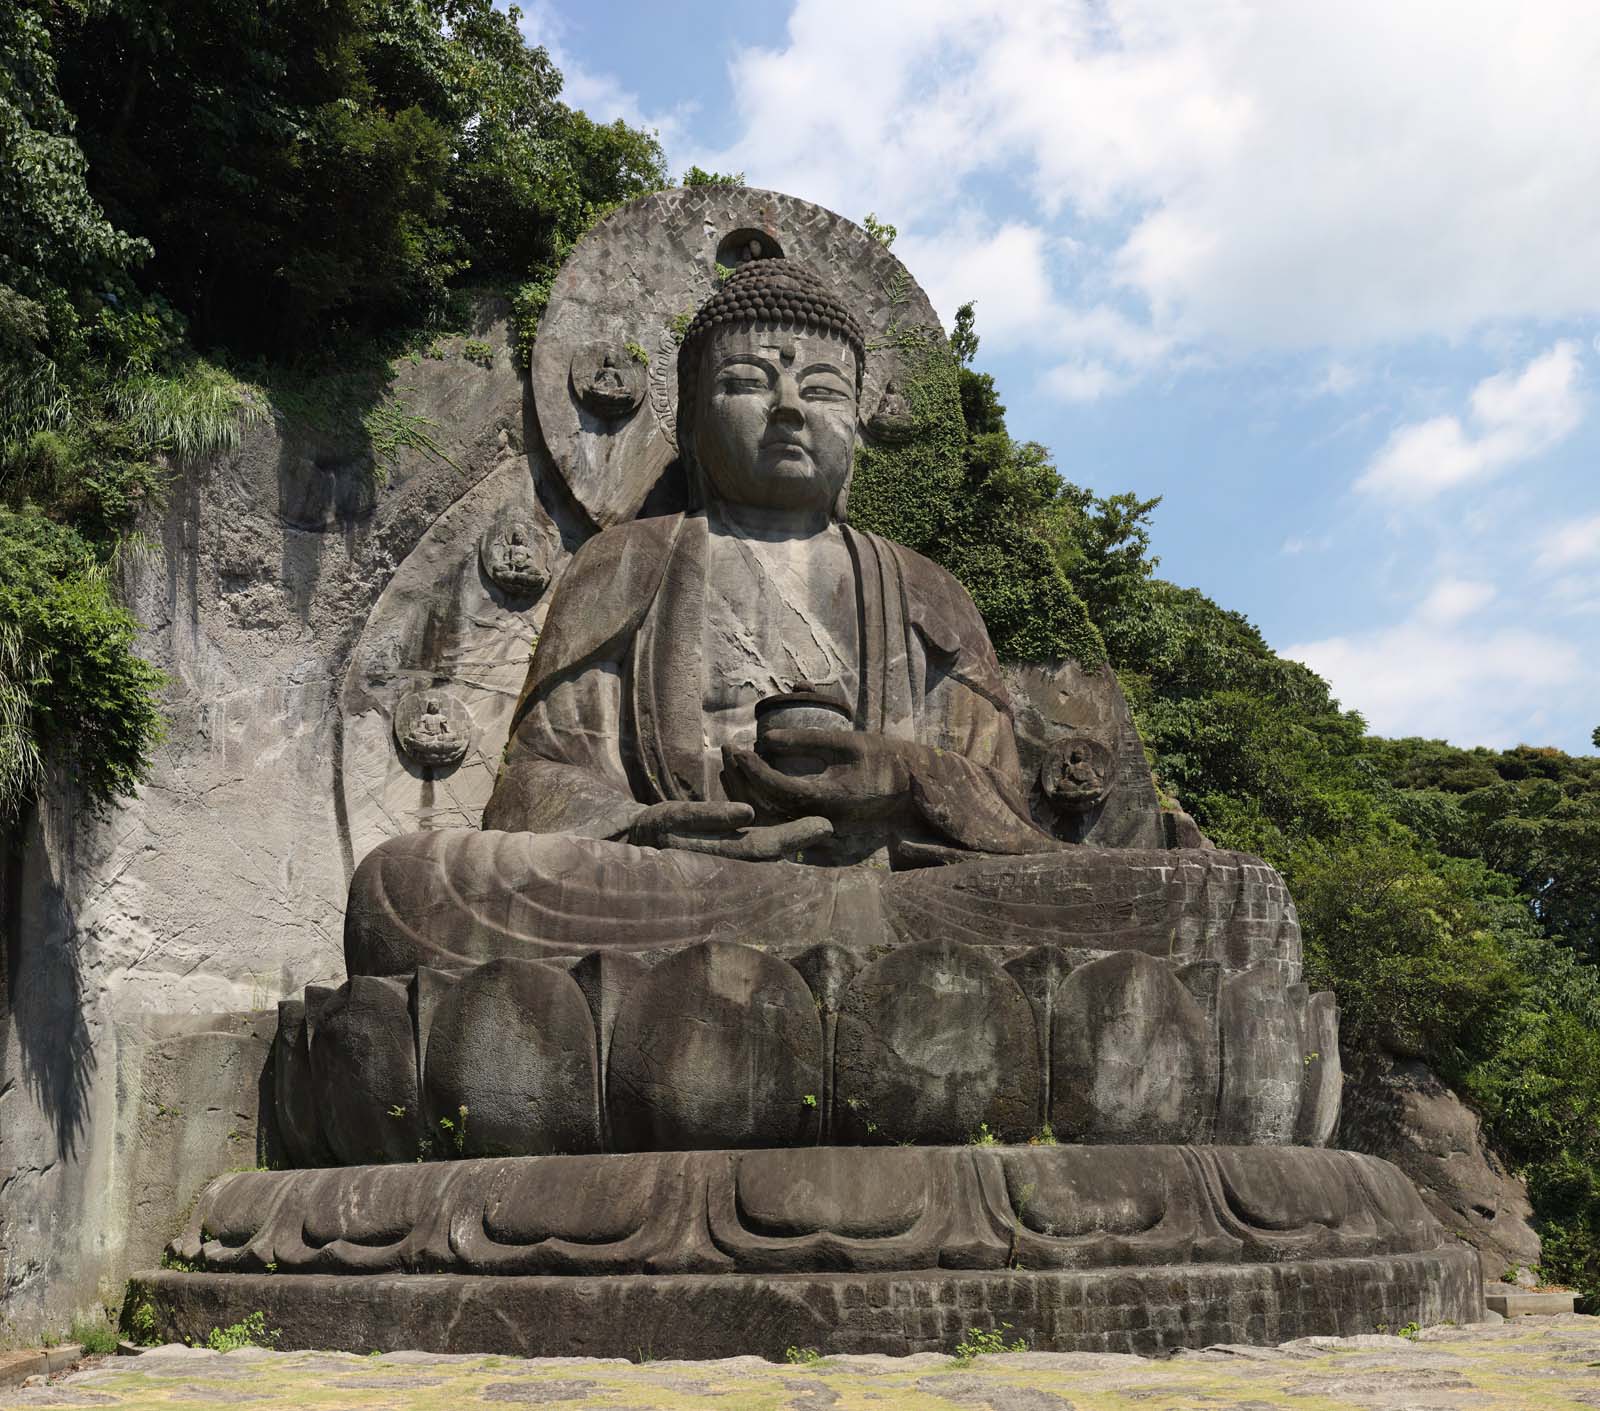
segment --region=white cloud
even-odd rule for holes
[[[669,154],[683,139],[696,105],[684,102],[665,112],[648,112],[635,92],[628,88],[613,74],[589,68],[576,58],[570,49],[572,22],[548,0],[519,0],[521,34],[529,44],[545,47],[563,78],[561,100],[571,107],[580,110],[599,123],[610,123],[619,119],[633,126],[656,132]]]
[[[1490,628],[1481,621],[1480,611],[1494,596],[1493,586],[1483,582],[1441,581],[1406,620],[1384,628],[1285,646],[1280,654],[1305,663],[1328,681],[1346,708],[1359,709],[1373,732],[1390,736],[1422,735],[1461,744],[1504,748],[1540,736],[1553,691],[1574,689],[1588,670],[1578,647],[1544,633],[1523,628]]]
[[[1331,531],[1320,535],[1288,535],[1280,546],[1280,554],[1293,556],[1308,552],[1323,552],[1332,547],[1335,537]]]
[[[1438,626],[1453,625],[1472,615],[1488,604],[1496,595],[1495,586],[1487,582],[1445,578],[1438,582],[1419,606],[1417,616],[1419,620]]]
[[[1131,378],[1096,360],[1063,363],[1047,371],[1042,380],[1045,389],[1048,393],[1068,402],[1092,402],[1110,394],[1125,390],[1131,383]]]
[[[1046,394],[1077,402],[1093,401],[1132,386],[1135,374],[1159,361],[1171,348],[1171,341],[1109,303],[1073,304],[1059,295],[1052,266],[1076,258],[1080,248],[1033,223],[1010,221],[990,228],[969,212],[935,235],[910,234],[897,239],[896,252],[919,278],[939,315],[949,321],[958,305],[970,299],[976,303],[977,324],[985,351],[1005,353],[1022,348],[1062,359],[1043,374],[1040,383]]]
[[[860,216],[871,209],[917,239],[937,239],[956,224],[962,203],[997,180],[1015,180],[1043,237],[1080,241],[1080,259],[1046,274],[1056,306],[1114,304],[1119,286],[1136,301],[1159,338],[1313,347],[1464,332],[1502,318],[1583,316],[1600,310],[1600,145],[1586,139],[1600,128],[1600,7],[1587,0],[1546,0],[1531,6],[1464,0],[1448,9],[1382,0],[1275,0],[1267,5],[1225,0],[873,0],[797,0],[781,47],[737,50],[730,72],[740,129],[724,148],[695,158]]]
[[[1445,415],[1400,427],[1391,436],[1356,483],[1356,489],[1391,498],[1415,501],[1428,499],[1457,485],[1485,478],[1547,450],[1571,434],[1583,417],[1578,346],[1573,340],[1561,340],[1518,372],[1506,371],[1482,380],[1472,392],[1469,403],[1470,430],[1457,416]]]
[[[1545,537],[1536,561],[1539,568],[1549,571],[1567,568],[1586,559],[1600,557],[1600,513],[1568,524],[1552,532]]]
[[[1332,360],[1327,365],[1320,380],[1312,387],[1310,395],[1339,397],[1345,395],[1362,381],[1362,374],[1347,364],[1338,360]]]

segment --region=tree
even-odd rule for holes
[[[705,170],[693,164],[682,176],[681,183],[683,187],[708,186],[739,186],[745,184],[745,176],[744,172],[730,173],[721,173]]]
[[[561,78],[545,51],[524,44],[515,17],[485,0],[288,0],[268,7],[241,0],[197,0],[175,26],[165,0],[134,0],[58,10],[64,92],[78,116],[92,187],[117,222],[155,246],[150,280],[188,317],[201,344],[294,355],[339,325],[363,334],[423,322],[442,313],[450,283],[459,277],[520,276],[559,257],[604,206],[666,181],[657,139],[619,124],[599,125],[559,102]]]

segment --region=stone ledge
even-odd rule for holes
[[[820,1353],[906,1353],[950,1351],[969,1329],[1008,1325],[1035,1350],[1159,1353],[1220,1343],[1273,1343],[1310,1335],[1351,1335],[1413,1323],[1472,1322],[1482,1317],[1481,1279],[1475,1253],[1463,1245],[1422,1254],[1285,1263],[1073,1271],[956,1271],[921,1274],[867,1274],[620,1276],[589,1278],[434,1275],[222,1275],[153,1271],[130,1282],[129,1299],[154,1306],[160,1336],[194,1340],[259,1310],[283,1349],[312,1347],[360,1352],[402,1350],[646,1359],[727,1357],[749,1353],[780,1361],[789,1345],[815,1347]]]
[[[84,1355],[83,1348],[77,1344],[64,1344],[50,1348],[32,1348],[0,1353],[0,1386],[19,1386],[31,1376],[53,1374],[67,1369],[82,1359]]]
[[[1574,1313],[1576,1294],[1571,1291],[1541,1291],[1514,1293],[1489,1293],[1485,1299],[1488,1309],[1507,1318],[1524,1316]]]

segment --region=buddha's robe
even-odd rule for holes
[[[637,521],[602,532],[582,548],[559,585],[518,706],[503,768],[479,833],[456,830],[402,836],[377,848],[356,870],[345,922],[349,973],[397,974],[422,964],[454,968],[500,956],[560,956],[606,947],[645,952],[716,938],[794,950],[825,941],[860,950],[893,941],[941,938],[1013,947],[1042,942],[1218,960],[1232,969],[1270,958],[1298,971],[1299,931],[1281,878],[1253,858],[1208,851],[1111,851],[1065,846],[1036,828],[1027,816],[1008,702],[992,648],[971,599],[949,574],[919,555],[871,534],[842,529],[855,579],[854,727],[937,750],[912,772],[913,834],[961,861],[909,871],[732,860],[689,851],[635,847],[624,841],[634,820],[652,803],[725,798],[720,750],[707,721],[706,611],[711,532],[703,513]]]

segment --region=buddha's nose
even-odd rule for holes
[[[804,424],[804,407],[799,394],[798,383],[793,374],[785,371],[778,377],[770,416],[772,420],[788,425],[797,426]]]

